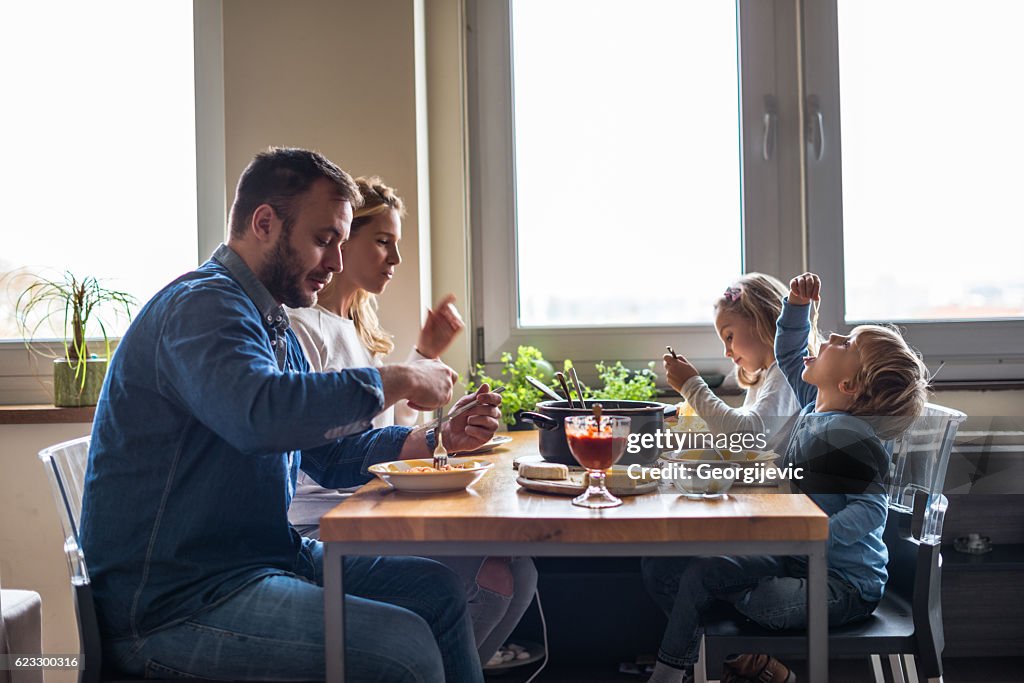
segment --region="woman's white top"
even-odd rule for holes
[[[330,372],[350,368],[383,366],[382,359],[370,353],[358,335],[353,321],[338,315],[318,305],[312,307],[287,310],[292,328],[314,372]],[[318,525],[320,517],[339,503],[348,491],[323,488],[300,469],[295,493],[289,511],[289,521],[294,525]],[[373,418],[372,425],[376,428],[397,424],[413,424],[419,412],[411,409],[404,401],[388,408]],[[408,361],[425,359],[413,349]]]
[[[733,408],[716,396],[700,376],[691,377],[683,386],[681,393],[699,417],[703,419],[712,433],[765,433],[768,450],[779,452],[786,446],[796,417],[801,410],[794,392],[776,362],[762,373],[760,381],[748,389],[741,408]]]

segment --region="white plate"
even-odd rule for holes
[[[393,461],[371,465],[368,470],[393,488],[399,491],[426,493],[456,491],[464,489],[473,484],[492,467],[493,463],[467,458],[450,458],[448,463],[457,469],[439,471],[417,472],[409,471],[415,467],[432,467],[432,459],[420,459]]]
[[[584,472],[571,472],[568,479],[560,480],[545,480],[535,479],[518,476],[516,481],[521,486],[530,491],[560,495],[579,495],[585,491],[584,480]],[[641,483],[636,486],[622,487],[613,484],[607,487],[610,493],[616,496],[634,496],[657,491],[659,486],[658,480]]]
[[[503,445],[512,441],[512,437],[505,435],[495,435],[492,439],[473,450],[463,451],[459,451],[457,455],[462,456],[486,453],[501,445]]]

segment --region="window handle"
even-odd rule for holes
[[[809,95],[807,102],[807,110],[808,114],[807,125],[807,144],[811,147],[815,161],[821,161],[824,153],[825,141],[825,136],[823,119],[823,115],[817,95]]]
[[[776,141],[777,119],[778,119],[776,103],[774,96],[765,94],[764,99],[763,126],[762,155],[764,161],[769,161],[773,158]]]

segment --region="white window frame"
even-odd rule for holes
[[[197,222],[198,237],[197,265],[203,262],[225,238],[226,217],[224,101],[222,11],[222,0],[193,0],[196,142]],[[19,404],[48,404],[52,402],[52,370],[49,362],[30,353],[21,340],[0,341],[0,405]],[[56,356],[63,353],[63,346],[59,341],[32,343],[40,352]]]
[[[823,330],[846,331],[861,321],[845,322],[845,293],[844,282],[840,98],[837,0],[803,3],[803,75],[808,126],[805,127],[807,217],[810,269],[823,275],[823,286],[829,295],[823,297],[820,313],[820,324]],[[984,320],[938,321],[896,320],[909,343],[923,354],[928,365],[933,371],[942,363],[946,364],[938,378],[943,381],[971,381],[992,382],[1024,379],[1024,320]],[[820,157],[812,142],[816,135],[816,114],[812,114],[812,97],[821,114],[823,146]]]
[[[732,369],[710,324],[673,325],[558,327],[521,327],[517,320],[514,145],[511,40],[511,5],[509,0],[468,0],[469,97],[473,278],[474,361],[494,364],[504,351],[514,351],[519,344],[536,345],[554,362],[568,357],[579,363],[620,360],[635,367],[662,355],[666,343],[673,343],[705,372],[726,372]],[[799,92],[795,6],[787,1],[738,0],[742,169],[743,270],[767,272],[782,278],[800,271],[806,260],[802,224]],[[775,110],[768,136],[769,157],[765,159],[766,119],[769,97]],[[552,272],[552,286],[565,274]],[[685,273],[680,273],[680,287],[685,283]]]

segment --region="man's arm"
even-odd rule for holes
[[[383,409],[384,392],[379,372],[369,367],[334,373],[281,372],[258,318],[251,314],[252,304],[240,291],[228,286],[184,289],[177,295],[163,326],[153,359],[164,394],[182,403],[193,416],[239,451],[254,454],[304,449],[318,446],[367,427],[371,418]]]

